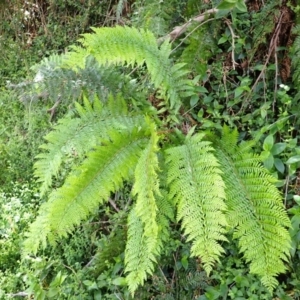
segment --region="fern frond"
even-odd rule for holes
[[[155,263],[163,248],[163,242],[166,242],[169,236],[169,220],[173,218],[173,209],[168,199],[166,191],[160,189],[159,163],[157,155],[158,147],[158,137],[154,125],[149,124],[152,135],[148,145],[144,150],[138,162],[135,172],[135,183],[133,189],[133,194],[137,196],[137,201],[128,219],[128,240],[125,255],[126,272],[128,273],[127,280],[132,295],[138,286],[144,283],[148,274],[153,274]]]
[[[135,207],[131,211],[128,218],[128,229],[127,242],[125,252],[125,263],[126,267],[125,270],[128,274],[126,278],[131,294],[134,294],[138,286],[143,284],[147,278],[147,275],[153,274],[156,261],[157,257],[160,253],[161,249],[162,241],[145,234],[145,225],[142,221],[137,214]]]
[[[226,206],[224,202],[225,198],[225,190],[224,183],[221,177],[221,173],[219,164],[213,154],[213,149],[208,142],[202,141],[203,135],[199,134],[192,137],[187,137],[184,145],[166,150],[167,157],[166,159],[168,167],[168,182],[170,190],[170,196],[177,208],[178,213],[177,219],[182,221],[182,226],[187,236],[188,241],[193,241],[191,252],[193,256],[200,256],[206,270],[208,274],[212,269],[214,263],[219,260],[219,257],[224,250],[218,242],[226,240],[224,235],[225,231],[226,222],[224,213]]]
[[[116,8],[116,22],[117,24],[120,20],[122,13],[123,10],[125,5],[127,4],[127,0],[119,0],[119,1]]]
[[[145,0],[134,3],[136,7],[135,9],[138,13],[132,18],[133,25],[137,28],[144,28],[153,32],[157,36],[163,36],[167,34],[171,30],[172,26],[172,20],[177,19],[181,17],[179,13],[180,9],[180,5],[178,1],[174,0],[170,0],[166,2],[159,1]],[[178,24],[178,20],[176,20],[176,24]]]
[[[157,145],[158,141],[158,137],[154,127],[154,126],[149,125],[153,128],[150,129],[152,133],[151,138],[147,147],[143,151],[138,161],[135,171],[135,182],[133,188],[133,195],[136,195],[137,197],[135,209],[137,215],[141,220],[145,227],[145,235],[156,239],[158,234],[158,226],[156,222],[157,210],[156,198],[160,196],[158,172],[159,170],[157,154],[158,149],[159,149]]]
[[[102,145],[96,147],[89,152],[87,157],[80,167],[75,168],[67,178],[63,186],[50,194],[49,200],[40,213],[46,220],[46,226],[50,228],[51,233],[47,236],[54,239],[57,237],[65,236],[72,231],[75,225],[77,225],[96,209],[98,205],[107,200],[111,192],[115,191],[121,187],[124,180],[128,180],[132,173],[136,164],[141,151],[149,139],[149,134],[148,129],[139,127],[138,129],[118,132],[117,130],[110,131],[109,138],[106,142],[102,141]],[[35,236],[29,235],[30,240],[27,240],[26,244],[29,248],[27,252],[38,248],[43,235]],[[41,225],[36,221],[30,226],[30,232],[35,232],[37,228],[41,228],[41,232],[43,232]]]
[[[71,103],[81,98],[84,92],[90,99],[97,95],[102,99],[106,99],[109,94],[113,94],[122,93],[125,98],[135,97],[137,94],[134,84],[130,83],[129,78],[125,76],[116,68],[112,68],[104,65],[100,66],[92,56],[87,57],[84,63],[84,67],[79,69],[75,72],[74,70],[65,67],[66,55],[60,55],[54,54],[49,57],[44,59],[38,64],[32,67],[36,75],[32,82],[23,82],[13,87],[17,90],[23,103],[35,102],[41,99],[49,99],[49,102],[55,102],[59,97],[62,103],[66,104]]]
[[[133,294],[139,285],[143,284],[147,277],[147,274],[152,274],[154,270],[154,263],[156,262],[155,251],[157,244],[155,239],[153,239],[149,236],[144,235],[144,224],[138,216],[136,212],[135,208],[133,208],[130,213],[128,219],[128,229],[127,242],[125,252],[125,263],[126,267],[125,270],[128,274],[126,277],[130,292]]]
[[[137,200],[134,208],[129,217],[128,241],[125,256],[126,272],[128,272],[127,281],[132,295],[139,284],[143,284],[148,274],[152,274],[154,270],[154,265],[156,258],[160,253],[162,246],[162,242],[159,238],[164,236],[161,231],[166,225],[163,218],[163,212],[159,213],[157,202],[161,195],[159,187],[159,179],[158,172],[159,170],[157,154],[158,149],[158,137],[154,125],[149,123],[151,134],[151,138],[146,148],[144,149],[135,169],[135,181],[133,189],[133,195],[137,195]],[[136,232],[136,227],[140,228]]]
[[[169,57],[171,53],[171,46],[167,40],[159,49],[154,35],[150,31],[118,26],[114,28],[93,28],[94,34],[84,34],[82,39],[79,40],[84,48],[73,46],[73,53],[70,54],[66,64],[70,67],[84,67],[84,62],[89,55],[92,55],[100,65],[114,64],[134,66],[133,65],[141,66],[145,63],[150,74],[153,83],[155,87],[160,89],[163,97],[170,100],[171,107],[179,106],[181,102],[180,97],[184,91],[185,95],[192,92],[193,88],[190,81],[186,79],[187,72],[184,68],[184,65],[175,65],[173,66]]]
[[[143,115],[130,115],[127,111],[124,101],[120,96],[115,98],[110,97],[105,108],[103,106],[99,99],[95,98],[93,108],[87,98],[83,106],[76,104],[77,111],[80,117],[74,118],[69,117],[62,119],[56,127],[54,131],[50,132],[45,138],[47,142],[40,147],[45,151],[37,156],[38,160],[35,164],[35,175],[42,184],[40,189],[42,194],[45,194],[52,183],[53,177],[57,175],[63,160],[65,157],[75,155],[83,158],[85,154],[94,147],[100,144],[101,139],[106,139],[108,136],[108,131],[111,129],[121,130],[126,128],[129,130],[133,129],[138,124],[145,124]]]
[[[225,130],[221,141],[216,141],[216,155],[221,165],[223,172],[222,176],[226,187],[226,195],[228,210],[226,214],[229,224],[234,230],[234,238],[239,239],[240,250],[244,253],[245,260],[250,263],[250,269],[251,273],[259,275],[264,285],[271,290],[276,286],[277,282],[275,278],[278,274],[284,272],[286,268],[282,260],[287,260],[289,255],[290,237],[286,228],[290,223],[282,203],[280,194],[274,184],[274,178],[261,166],[259,156],[248,150],[254,144],[245,142],[238,146],[233,146],[231,141],[236,140],[237,132],[231,133]]]

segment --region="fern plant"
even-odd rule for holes
[[[35,174],[42,185],[42,193],[49,194],[48,201],[41,206],[37,219],[31,226],[24,245],[24,253],[36,253],[40,246],[55,245],[58,239],[66,236],[114,193],[120,190],[125,183],[132,182],[132,194],[135,200],[131,207],[127,223],[127,239],[125,251],[125,269],[127,283],[132,294],[155,271],[156,262],[162,251],[164,243],[168,242],[170,224],[176,220],[181,226],[187,241],[192,243],[191,255],[200,258],[207,273],[210,273],[224,252],[222,244],[227,241],[226,235],[233,233],[233,237],[239,240],[240,249],[250,266],[250,271],[260,276],[264,285],[271,290],[277,285],[276,276],[285,270],[284,262],[289,256],[290,239],[287,229],[290,223],[281,201],[280,194],[274,185],[274,178],[260,165],[260,157],[252,153],[252,142],[237,143],[238,132],[224,127],[221,138],[211,133],[197,132],[196,128],[181,132],[177,123],[168,120],[149,104],[141,107],[134,105],[120,95],[106,99],[85,99],[83,104],[76,104],[77,115],[65,117],[46,138],[46,143],[42,145],[43,152],[39,155],[35,167]],[[160,96],[164,99],[169,111],[175,115],[179,110],[182,97],[192,91],[191,82],[184,77],[187,73],[182,64],[174,64],[169,57],[171,46],[166,42],[159,49],[151,32],[123,27],[95,29],[95,34],[85,35],[81,41],[84,48],[75,47],[66,64],[72,68],[82,65],[87,57],[91,55],[101,64],[147,65],[154,87],[161,90]],[[74,164],[63,185],[52,191],[53,178],[60,172],[65,158],[75,155],[81,162]]]

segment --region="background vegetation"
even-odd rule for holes
[[[82,103],[84,96],[91,100],[95,95],[104,100],[108,95],[121,93],[130,100],[132,108],[144,109],[150,105],[161,111],[159,116],[167,125],[166,130],[174,130],[172,123],[185,135],[194,125],[196,130],[220,131],[224,124],[239,131],[239,141],[256,140],[254,151],[262,157],[265,168],[278,179],[276,184],[292,224],[289,230],[292,241],[289,260],[286,264],[287,272],[278,276],[279,285],[272,294],[262,285],[258,277],[249,272],[249,266],[244,262],[235,239],[222,244],[226,252],[208,277],[200,257],[191,257],[191,245],[186,242],[186,237],[180,229],[180,222],[172,221],[169,240],[163,249],[154,272],[136,292],[134,298],[139,299],[300,299],[299,249],[300,199],[299,95],[300,87],[300,7],[296,1],[269,0],[265,1],[202,1],[188,0],[152,1],[148,0],[90,1],[69,0],[65,1],[11,1],[1,0],[0,5],[1,24],[0,29],[0,73],[1,77],[0,88],[0,182],[1,186],[0,201],[0,299],[20,298],[35,299],[132,299],[124,278],[124,257],[128,212],[132,205],[131,185],[128,181],[122,190],[112,194],[107,204],[100,207],[68,236],[60,240],[56,246],[40,250],[35,255],[21,256],[24,240],[30,224],[35,220],[39,207],[47,200],[47,193],[41,195],[40,184],[35,180],[33,166],[44,136],[66,115],[75,116],[75,101]],[[101,67],[91,59],[83,70],[60,68],[62,57],[83,33],[91,32],[90,28],[116,25],[142,28],[152,31],[159,44],[168,36],[172,39],[172,59],[174,63],[185,63],[189,73],[185,76],[195,84],[195,92],[182,98],[178,113],[171,114],[144,67],[134,68],[123,66],[112,69]],[[64,160],[63,167],[50,185],[52,189],[60,187],[71,168],[79,162],[74,152]],[[200,20],[188,21],[207,11],[213,12]],[[217,7],[219,11],[210,11]]]

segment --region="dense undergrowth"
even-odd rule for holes
[[[300,8],[296,1],[254,1],[211,1],[180,0],[162,1],[106,1],[99,3],[95,1],[4,1],[0,3],[1,24],[0,31],[0,75],[2,79],[0,97],[0,212],[0,299],[23,298],[32,299],[133,299],[127,287],[124,258],[126,250],[127,218],[135,200],[130,179],[125,183],[122,189],[114,192],[107,203],[96,209],[67,236],[58,240],[55,247],[47,247],[34,254],[21,255],[29,226],[36,218],[41,205],[46,202],[49,190],[41,194],[40,185],[34,178],[34,164],[44,137],[66,115],[73,120],[78,117],[78,108],[86,98],[93,102],[96,96],[105,102],[108,97],[122,94],[131,111],[145,111],[148,116],[155,115],[155,122],[159,125],[158,135],[162,135],[159,146],[176,143],[192,130],[220,133],[224,125],[238,129],[240,141],[255,140],[254,152],[260,155],[265,168],[277,179],[276,183],[292,225],[289,231],[291,238],[290,258],[285,262],[286,272],[277,276],[278,284],[271,295],[258,276],[251,274],[235,239],[228,235],[228,242],[222,242],[224,253],[209,275],[205,271],[201,256],[191,257],[191,244],[186,243],[187,236],[181,229],[181,220],[171,220],[168,241],[162,249],[153,272],[135,292],[134,299],[300,299],[299,251],[300,197],[299,96]],[[98,64],[91,56],[79,70],[64,63],[64,56],[82,33],[91,32],[90,27],[112,26],[116,25],[134,27],[151,31],[160,45],[167,37],[172,39],[170,65],[184,63],[185,79],[193,84],[193,92],[180,95],[180,101],[172,94],[168,95],[171,83],[166,80],[156,85],[153,75],[143,62],[114,66]],[[79,163],[86,153],[77,153],[77,148],[65,150],[62,166],[50,182],[50,192],[60,188],[72,168]],[[158,156],[161,170],[163,158]],[[207,10],[211,14],[202,16]],[[217,7],[218,11],[210,10]]]

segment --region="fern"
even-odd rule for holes
[[[219,165],[216,159],[212,153],[213,149],[208,142],[202,141],[203,135],[199,134],[192,137],[187,138],[184,145],[173,148],[167,150],[168,176],[168,182],[170,189],[170,197],[174,202],[177,207],[178,214],[177,219],[182,221],[182,226],[188,236],[187,241],[194,241],[191,250],[193,256],[201,256],[205,270],[209,273],[212,269],[213,265],[219,258],[223,251],[223,249],[218,242],[227,240],[224,235],[227,223],[225,219],[224,212],[226,210],[224,184],[220,175]]]
[[[42,146],[44,152],[38,156],[35,171],[45,193],[52,184],[53,177],[58,173],[67,157],[75,152],[82,164],[72,164],[72,170],[61,187],[50,192],[48,202],[41,206],[37,219],[31,226],[24,246],[24,253],[37,252],[41,244],[44,248],[49,242],[55,245],[58,238],[67,236],[83,220],[109,198],[110,194],[121,189],[125,181],[133,184],[132,193],[136,201],[130,208],[125,256],[125,273],[130,292],[134,294],[138,286],[144,283],[149,274],[153,274],[158,259],[169,237],[170,225],[174,218],[174,211],[188,242],[192,242],[191,255],[201,258],[206,272],[210,273],[224,251],[221,243],[227,240],[225,233],[233,231],[246,260],[250,265],[250,271],[260,276],[264,285],[271,290],[276,286],[276,276],[285,270],[284,262],[289,256],[290,238],[286,229],[290,224],[272,177],[260,164],[260,157],[253,154],[252,142],[237,144],[237,132],[232,133],[225,126],[222,138],[196,133],[192,129],[185,137],[175,129],[167,130],[168,123],[157,118],[157,110],[153,107],[135,105],[119,96],[106,99],[90,101],[87,97],[82,105],[76,104],[77,116],[68,117],[59,123],[55,130],[46,137],[47,142]],[[161,89],[161,95],[169,100],[172,107],[167,113],[181,106],[181,97],[189,94],[192,88],[186,77],[187,72],[182,64],[173,64],[169,58],[171,47],[167,41],[159,49],[153,35],[147,31],[124,27],[94,29],[94,34],[86,34],[81,41],[83,48],[76,47],[66,62],[71,68],[82,67],[91,55],[103,66],[113,64],[147,66],[155,87]]]
[[[41,211],[41,217],[47,219],[47,233],[57,236],[66,236],[71,230],[96,209],[99,204],[107,200],[111,192],[118,190],[121,186],[124,179],[129,179],[133,167],[136,163],[139,154],[147,136],[147,130],[135,129],[129,132],[121,132],[111,131],[109,134],[109,140],[103,141],[101,146],[96,147],[93,151],[89,152],[87,159],[69,175],[64,185],[59,189],[51,193],[48,201]],[[26,244],[29,251],[36,252],[43,234],[37,237],[30,234]],[[34,222],[31,227],[30,232],[36,232],[36,228],[40,228],[39,222]],[[42,233],[44,228],[41,228]]]
[[[226,187],[226,201],[228,209],[226,217],[231,228],[235,229],[233,237],[239,239],[240,250],[244,253],[245,260],[250,263],[250,269],[251,273],[259,275],[262,279],[262,283],[271,290],[277,285],[276,276],[280,273],[284,272],[285,268],[283,261],[288,259],[289,255],[290,238],[286,228],[290,223],[283,206],[280,195],[274,184],[274,178],[261,166],[259,156],[255,156],[250,150],[254,143],[248,142],[237,146],[237,132],[230,133],[226,127],[222,139],[216,143],[216,154],[222,166],[223,174],[222,176]]]
[[[159,253],[157,251],[157,242],[155,238],[151,238],[151,236],[144,235],[144,225],[142,221],[138,216],[134,207],[129,214],[128,223],[128,230],[127,243],[125,253],[125,261],[126,267],[125,271],[129,273],[126,278],[128,283],[130,292],[133,294],[139,285],[144,283],[147,278],[147,274],[152,274],[154,270],[154,266],[156,261],[156,257]]]
[[[135,172],[135,183],[133,189],[133,194],[137,196],[136,204],[129,216],[128,227],[128,242],[126,248],[125,256],[126,272],[128,273],[127,280],[131,294],[135,291],[140,284],[143,284],[147,277],[147,273],[152,274],[155,268],[156,258],[160,255],[162,247],[168,236],[168,230],[169,220],[173,215],[172,209],[168,202],[162,196],[160,189],[159,175],[158,174],[159,168],[157,155],[158,147],[158,137],[152,124],[152,135],[148,145],[144,150],[137,164]]]
[[[184,64],[175,64],[174,66],[169,58],[171,51],[171,44],[167,41],[162,44],[159,50],[156,40],[154,36],[151,32],[144,30],[138,30],[134,28],[122,27],[118,26],[114,28],[93,28],[94,34],[84,34],[82,39],[78,40],[84,48],[73,46],[73,53],[70,54],[67,63],[68,67],[77,67],[84,68],[84,64],[87,57],[91,55],[95,58],[100,65],[117,64],[133,66],[134,65],[141,66],[145,63],[155,88],[161,89],[161,97],[170,100],[170,106],[179,108],[181,102],[180,98],[191,95],[193,90],[190,80],[186,79],[188,71],[184,68]]]
[[[129,114],[121,96],[116,98],[110,97],[107,103],[107,107],[103,109],[103,104],[95,97],[93,108],[85,97],[84,106],[77,104],[76,106],[79,117],[75,118],[69,117],[62,119],[55,128],[55,131],[50,132],[45,138],[47,143],[40,146],[45,151],[37,156],[38,160],[35,164],[35,175],[41,183],[41,192],[43,196],[52,184],[53,177],[58,175],[62,163],[67,156],[74,156],[83,158],[85,154],[96,146],[100,144],[101,138],[108,138],[108,130],[113,127],[117,130],[133,128],[138,124],[144,124],[144,116],[136,114]]]
[[[20,100],[24,103],[30,103],[39,101],[41,99],[46,99],[50,102],[55,102],[59,97],[64,104],[72,103],[86,93],[90,99],[96,95],[102,99],[106,99],[110,93],[114,95],[121,92],[125,96],[135,97],[137,93],[134,85],[128,81],[130,79],[122,75],[120,71],[104,66],[100,66],[93,57],[89,57],[85,60],[83,68],[78,69],[77,72],[69,68],[64,68],[63,66],[66,59],[66,55],[55,55],[45,58],[38,64],[32,67],[35,74],[34,80],[13,86],[19,95]]]

